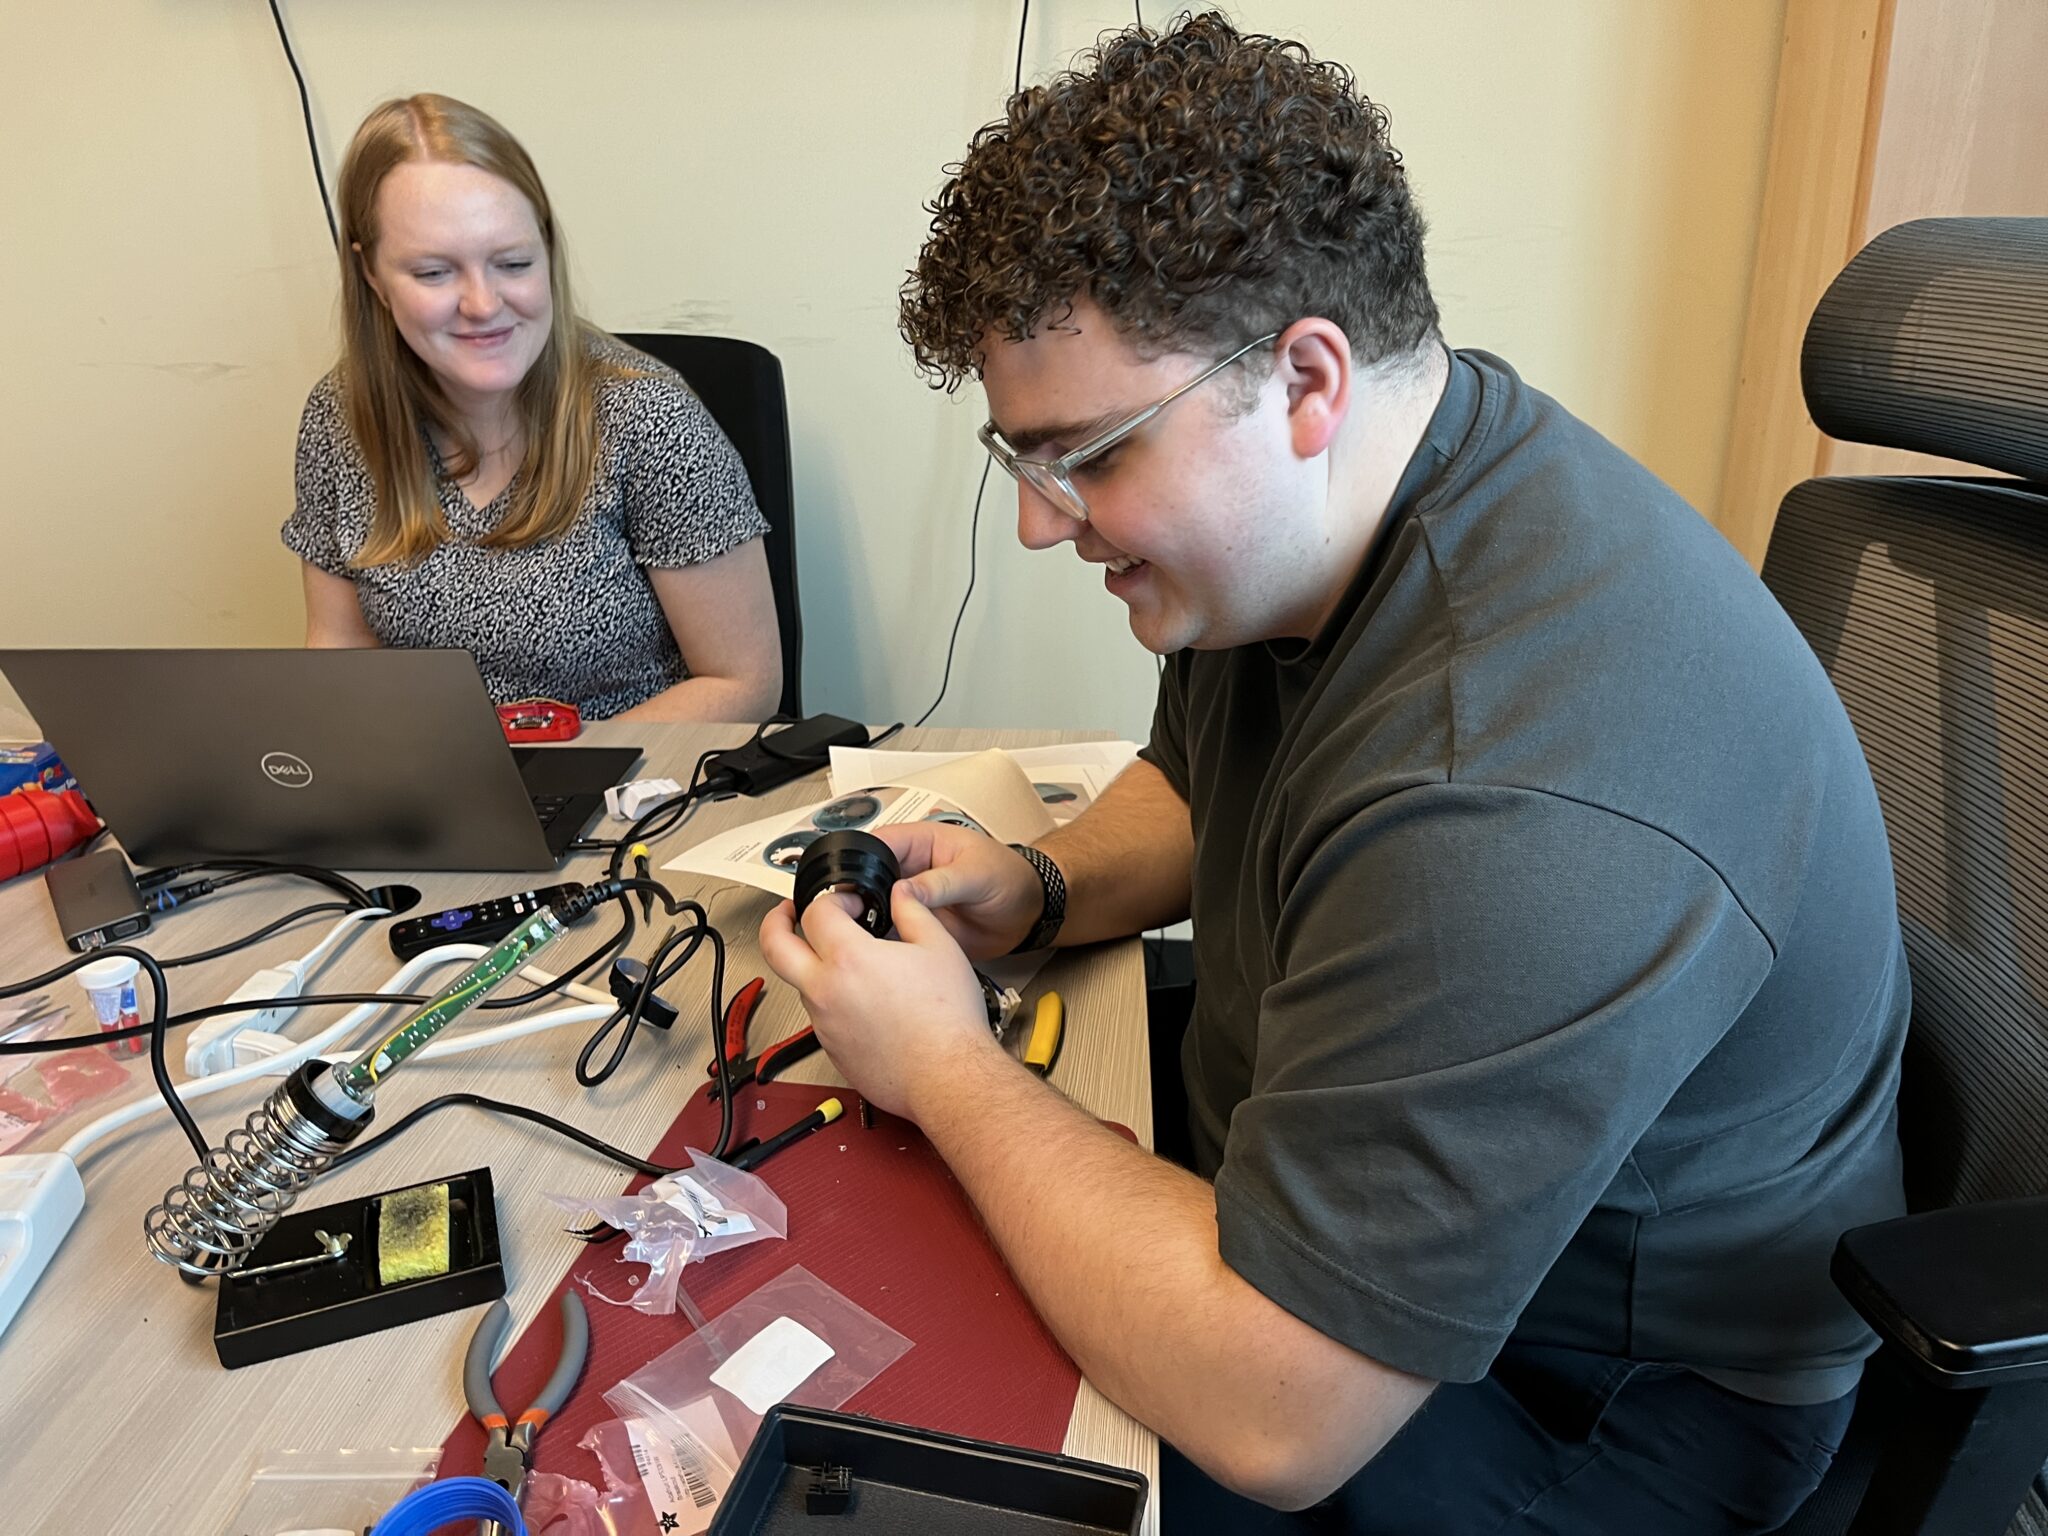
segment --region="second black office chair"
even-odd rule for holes
[[[1816,423],[1836,438],[1958,457],[2015,478],[1848,477],[1807,480],[1784,499],[1762,574],[1815,650],[1844,701],[1869,761],[1890,836],[1914,998],[1899,1106],[1911,1216],[1848,1233],[1835,1254],[1834,1277],[1883,1338],[1836,1466],[1786,1536],[2039,1536],[2048,1522],[2036,1474],[2048,1452],[2048,219],[1923,220],[1884,232],[1856,257],[1818,305],[1801,355],[1805,395]]]

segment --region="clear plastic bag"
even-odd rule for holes
[[[586,1285],[597,1299],[657,1316],[675,1313],[682,1269],[688,1263],[769,1238],[784,1239],[788,1230],[786,1206],[759,1178],[689,1148],[690,1168],[658,1179],[635,1195],[592,1199],[550,1194],[554,1204],[573,1213],[594,1215],[629,1235],[619,1262],[649,1265],[649,1273],[629,1298],[613,1297]]]
[[[651,1520],[645,1496],[636,1489],[600,1492],[589,1483],[555,1474],[535,1471],[528,1478],[522,1511],[530,1536],[663,1536]]]
[[[720,1428],[733,1449],[734,1469],[752,1440],[768,1407],[780,1400],[829,1410],[840,1406],[912,1347],[908,1340],[801,1267],[793,1265],[603,1394],[623,1420],[647,1419],[668,1432],[686,1435],[716,1453],[715,1434]]]
[[[615,1509],[619,1536],[693,1536],[707,1527],[732,1472],[723,1468],[723,1480],[716,1481],[700,1467],[690,1469],[697,1483],[685,1486],[673,1503],[665,1500],[658,1511],[655,1504],[681,1476],[666,1436],[652,1434],[647,1421],[604,1420],[591,1427],[579,1445],[596,1457]],[[649,1441],[657,1439],[671,1454],[659,1455]]]
[[[330,1530],[358,1532],[375,1525],[394,1504],[433,1478],[440,1455],[439,1447],[324,1450],[287,1450],[262,1453],[253,1471],[250,1486],[225,1527],[223,1536],[279,1536],[283,1533]]]
[[[16,1070],[0,1081],[0,1153],[75,1110],[130,1084],[127,1068],[109,1060],[97,1046],[73,1048]],[[38,1039],[40,1026],[30,1026],[20,1038]],[[60,1028],[63,1015],[58,1014],[50,1028]]]

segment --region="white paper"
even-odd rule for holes
[[[754,1336],[712,1374],[709,1381],[740,1399],[754,1414],[765,1415],[768,1409],[788,1396],[835,1353],[824,1340],[788,1316],[780,1316]]]
[[[931,819],[965,822],[1004,842],[1032,842],[1091,802],[1096,790],[1131,760],[1136,748],[1127,742],[1077,744],[1094,756],[1064,771],[1073,776],[1042,783],[1027,775],[1049,770],[1014,761],[1038,752],[1071,755],[1069,747],[938,754],[858,752],[887,766],[907,761],[921,770],[898,781],[843,793],[706,838],[667,862],[663,868],[745,883],[784,899],[794,895],[794,870],[804,847],[829,830],[860,829]],[[1053,951],[1046,950],[983,961],[978,968],[1002,991],[1023,992]],[[1072,790],[1075,799],[1050,803],[1047,793]],[[1004,1030],[1018,1017],[1016,1008],[1005,1008]]]
[[[997,750],[992,753],[1011,761],[1028,780],[1055,825],[1064,825],[1083,812],[1136,757],[1137,744],[1120,740]],[[854,786],[925,781],[928,771],[978,754],[967,752],[919,752],[836,747],[831,750],[830,778],[836,794],[844,795]],[[1004,838],[1008,841],[1032,841],[1022,836]]]
[[[643,1489],[660,1528],[671,1536],[696,1536],[708,1529],[734,1474],[735,1452],[714,1405],[706,1397],[658,1423],[631,1417],[624,1422]]]
[[[1024,771],[999,751],[967,754],[892,783],[875,784],[772,816],[702,840],[665,864],[665,868],[742,882],[784,898],[793,895],[795,870],[805,847],[830,831],[863,829],[937,819],[977,829],[1003,842],[1031,842],[1054,829],[1057,821]]]
[[[674,1176],[667,1192],[671,1204],[684,1211],[705,1237],[744,1235],[755,1230],[754,1223],[744,1213],[727,1210],[699,1181],[687,1174]]]

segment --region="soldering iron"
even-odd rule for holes
[[[306,1189],[370,1123],[378,1090],[409,1058],[576,923],[602,904],[641,889],[659,897],[672,914],[688,907],[653,881],[608,879],[586,888],[555,907],[543,907],[399,1025],[342,1066],[316,1060],[303,1063],[269,1098],[184,1177],[145,1218],[145,1237],[154,1256],[195,1278],[233,1271]],[[720,962],[713,993],[722,990],[722,945],[715,945]]]

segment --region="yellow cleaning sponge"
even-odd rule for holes
[[[446,1182],[397,1191],[382,1197],[379,1210],[378,1265],[380,1284],[387,1285],[445,1274],[450,1270],[450,1188]]]

